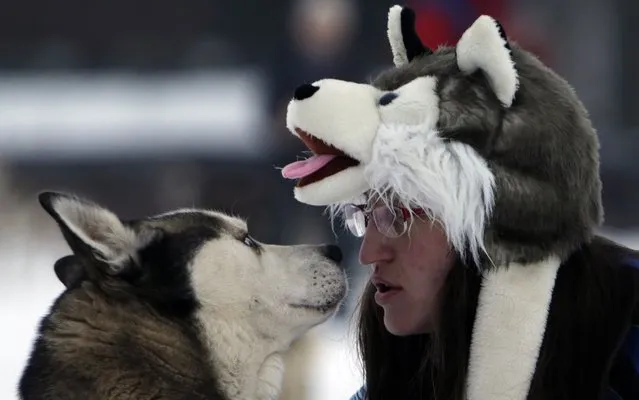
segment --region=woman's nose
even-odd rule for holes
[[[372,224],[368,224],[360,249],[359,254],[359,262],[365,266],[382,262],[390,262],[393,258],[393,249],[386,237],[384,237]]]

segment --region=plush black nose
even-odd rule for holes
[[[298,87],[297,87],[294,93],[294,99],[297,100],[303,100],[309,98],[316,92],[319,90],[319,87],[311,85],[312,84],[304,84]]]
[[[323,249],[323,254],[328,258],[333,261],[337,263],[341,262],[343,258],[343,255],[341,250],[338,246],[334,245],[325,245]]]

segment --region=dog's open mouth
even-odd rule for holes
[[[347,155],[342,151],[299,128],[295,128],[296,132],[307,147],[313,152],[313,156],[301,161],[294,162],[285,166],[282,170],[282,177],[289,179],[299,179],[296,186],[302,187],[321,180],[344,170],[350,167],[359,165],[359,161]]]

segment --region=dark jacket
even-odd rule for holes
[[[609,369],[606,390],[600,400],[639,400],[639,318],[636,310],[632,323],[625,334],[625,336],[614,356],[613,361]],[[639,275],[639,259],[633,258],[626,262],[623,268],[634,269]],[[366,400],[366,389],[363,385],[349,400]],[[565,282],[571,280],[581,274],[575,275],[569,272],[565,272],[571,279],[561,279]],[[567,265],[567,270],[573,269]],[[613,310],[608,310],[613,314]]]

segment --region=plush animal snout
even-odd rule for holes
[[[294,99],[300,101],[309,98],[319,90],[319,87],[311,84],[304,84],[298,87],[297,87],[294,93]]]

